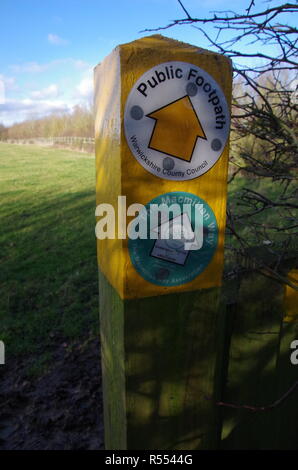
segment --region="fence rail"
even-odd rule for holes
[[[32,142],[41,142],[45,144],[49,144],[57,142],[73,143],[78,142],[82,142],[88,144],[94,144],[94,138],[92,137],[77,137],[69,136],[67,137],[31,137],[27,139],[0,139],[1,142],[5,142],[9,144],[21,144],[26,143],[28,144]]]
[[[89,151],[93,150],[94,142],[95,144],[95,139],[91,137],[68,136],[66,137],[46,137],[48,138],[40,137],[22,138],[16,139],[10,138],[12,139],[0,139],[0,142],[8,143],[10,144],[29,145],[31,144],[44,146],[59,145],[66,147],[75,147],[83,151]]]

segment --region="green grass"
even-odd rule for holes
[[[94,229],[95,223],[95,165],[93,156],[70,151],[27,146],[0,144],[0,171],[1,197],[0,218],[1,222],[0,243],[1,248],[0,297],[0,339],[5,342],[7,357],[17,354],[37,353],[46,354],[47,347],[53,343],[53,338],[63,338],[78,339],[90,331],[94,333],[98,331],[98,299],[96,249]]]
[[[88,331],[98,335],[98,282],[95,235],[95,164],[93,156],[66,150],[28,146],[9,145],[0,143],[0,187],[1,195],[0,218],[1,222],[0,241],[1,250],[0,291],[0,339],[5,342],[7,357],[17,354],[38,353],[39,361],[35,368],[39,369],[47,361],[48,347],[59,340],[85,338]],[[255,190],[261,190],[275,198],[282,189],[279,184],[273,184],[270,179],[259,181],[241,177],[236,178],[229,188],[229,200],[232,205],[239,203],[240,190],[245,186]],[[258,215],[260,223],[278,223],[278,211],[271,210]],[[238,228],[247,239],[252,236],[249,223],[245,222]],[[279,233],[274,236],[281,238],[283,234]],[[227,243],[231,243],[231,237],[227,237]],[[226,259],[230,256],[226,249]],[[275,212],[276,220],[271,219]],[[252,244],[259,242],[252,239]]]

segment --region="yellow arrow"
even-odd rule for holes
[[[191,160],[197,139],[200,138],[207,140],[205,133],[203,129],[189,97],[185,96],[149,114],[148,117],[156,120],[155,124],[148,147],[161,152],[187,161]]]

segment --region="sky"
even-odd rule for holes
[[[17,0],[1,0],[0,33],[1,48],[0,53],[0,123],[7,125],[31,118],[37,118],[50,113],[71,111],[76,104],[92,104],[93,78],[93,68],[119,44],[126,43],[153,33],[145,33],[141,30],[167,25],[172,19],[181,18],[185,16],[177,0]],[[220,11],[228,9],[242,12],[247,6],[248,0],[220,0],[183,0],[184,5],[193,16],[202,17],[215,10]],[[208,43],[192,26],[178,26],[161,32],[163,35],[202,47],[208,48]],[[262,9],[268,5],[268,1],[256,0],[256,4]],[[272,0],[269,5],[278,3]]]

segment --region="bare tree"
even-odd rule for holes
[[[158,31],[182,25],[191,25],[208,40],[211,48],[233,59],[234,79],[234,87],[232,112],[230,172],[229,184],[240,189],[234,192],[228,204],[227,243],[227,253],[237,262],[229,266],[227,276],[252,268],[266,275],[295,286],[285,275],[287,266],[292,265],[297,255],[297,189],[295,185],[297,181],[297,159],[298,141],[297,136],[298,86],[297,66],[298,38],[297,19],[298,5],[289,3],[256,10],[255,0],[251,0],[244,12],[238,13],[233,11],[213,12],[206,18],[194,17],[188,10],[184,1],[178,0],[185,16],[180,19],[176,19],[167,25],[145,31]],[[291,18],[292,24],[285,20],[285,16]]]
[[[0,125],[0,140],[4,139],[3,140],[6,138],[7,132],[6,128],[1,122]]]
[[[11,126],[1,131],[1,123],[0,126],[0,137],[3,132],[3,138],[16,139],[21,139],[43,137],[57,137],[68,136],[93,137],[94,120],[92,107],[84,107],[79,105],[73,108],[72,113],[53,113],[40,119],[29,119],[25,121],[11,125]]]

